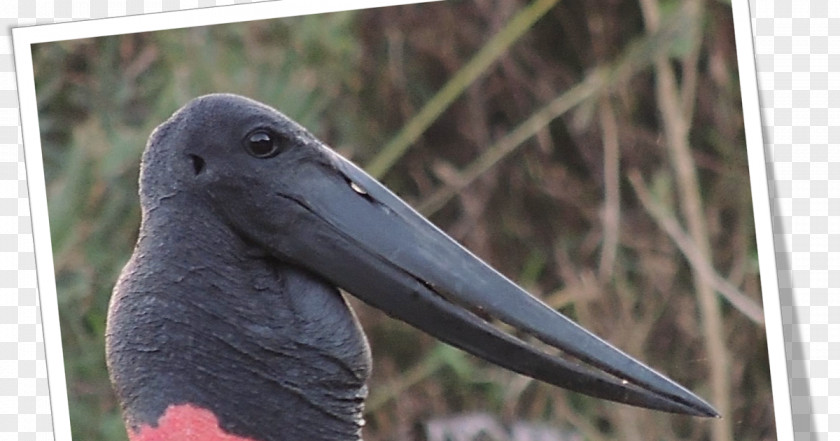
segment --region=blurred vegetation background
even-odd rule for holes
[[[605,338],[708,399],[724,414],[720,421],[674,416],[581,397],[487,365],[354,301],[373,348],[374,367],[365,433],[367,441],[434,439],[431,426],[459,414],[490,415],[499,423],[536,422],[585,440],[773,440],[775,436],[764,326],[761,321],[760,288],[731,10],[727,1],[679,0],[535,0],[479,0],[419,5],[39,44],[33,52],[74,440],[125,440],[121,417],[105,371],[103,337],[109,293],[133,246],[139,223],[137,184],[139,158],[150,131],[190,98],[212,92],[235,92],[263,101],[287,113],[337,150],[367,168],[461,242],[530,291]]]

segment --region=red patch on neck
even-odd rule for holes
[[[233,435],[224,431],[219,426],[217,417],[210,411],[190,404],[170,405],[158,422],[157,428],[146,425],[142,425],[137,431],[129,430],[128,433],[130,441],[257,441],[253,439]]]

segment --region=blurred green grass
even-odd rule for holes
[[[103,336],[108,300],[115,279],[131,252],[139,223],[137,179],[140,154],[150,131],[190,98],[212,92],[236,92],[278,107],[347,157],[367,165],[421,107],[527,3],[516,0],[420,5],[40,44],[33,53],[74,440],[125,440],[121,419],[105,370]],[[676,212],[679,205],[654,93],[656,78],[651,67],[631,65],[641,59],[638,42],[646,33],[637,3],[603,1],[558,3],[492,65],[426,129],[384,177],[385,183],[418,205],[449,184],[492,145],[557,96],[580,83],[599,66],[610,65],[627,73],[564,114],[558,115],[434,214],[432,219],[496,267],[580,322],[707,397],[710,359],[705,355],[690,268],[672,243],[645,212],[623,175],[628,170],[641,170],[656,197]],[[710,422],[629,409],[570,394],[492,368],[353,301],[372,343],[375,360],[366,440],[423,439],[416,428],[432,416],[475,410],[493,412],[507,419],[542,419],[559,426],[572,425],[588,439],[631,439],[627,426],[644,427],[646,439],[711,439]],[[682,26],[667,52],[681,79],[694,74],[698,92],[691,105],[693,157],[698,169],[714,267],[753,299],[761,299],[730,12],[726,4],[710,3],[692,26]],[[729,342],[732,412],[724,421],[735,440],[766,439],[774,435],[763,329],[720,301],[724,323],[719,332]],[[604,238],[604,132],[598,114],[603,98],[614,105],[621,159],[621,221],[612,279],[599,278],[597,269]],[[682,1],[662,2],[663,15],[680,14]],[[696,55],[697,66],[692,72],[685,61]]]

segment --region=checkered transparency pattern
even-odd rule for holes
[[[771,184],[774,230],[789,367],[796,441],[821,440],[840,437],[840,296],[829,294],[829,287],[840,288],[840,228],[829,220],[840,217],[840,196],[840,175],[840,2],[829,0],[802,2],[771,0],[751,2],[763,121]],[[91,0],[4,0],[0,20],[0,439],[52,440],[51,423],[43,339],[37,293],[33,249],[10,33],[12,27],[41,23],[128,15],[252,2],[248,0]]]
[[[840,288],[840,222],[836,223],[840,217],[840,2],[829,0],[802,2],[773,0],[757,2],[752,12],[758,79],[765,138],[765,146],[770,164],[771,193],[774,216],[774,235],[779,274],[780,294],[789,367],[794,431],[796,440],[831,440],[840,435],[840,296],[830,294],[830,288]]]
[[[31,23],[34,15],[25,1],[22,7],[7,7],[7,1],[3,6],[0,34],[0,439],[37,440],[53,439],[43,337],[40,320],[32,236],[16,88],[13,58],[9,28],[20,22],[16,16],[28,16]]]

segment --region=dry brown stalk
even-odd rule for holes
[[[710,284],[726,300],[735,308],[756,324],[763,326],[764,322],[763,310],[759,304],[750,298],[717,272],[709,260],[704,257],[699,248],[692,239],[682,228],[677,220],[662,207],[656,203],[645,185],[640,173],[636,170],[628,171],[628,177],[639,199],[648,213],[652,216],[662,230],[667,233],[686,258],[694,271]]]
[[[443,207],[449,200],[529,139],[545,129],[547,125],[573,108],[594,99],[615,89],[637,73],[648,67],[659,56],[666,54],[682,24],[682,20],[678,17],[664,24],[661,30],[630,44],[620,58],[611,63],[606,63],[591,70],[587,76],[573,87],[568,89],[533,114],[517,127],[485,150],[483,154],[458,174],[453,174],[451,181],[440,188],[418,205],[418,210],[425,215],[431,215]]]
[[[711,253],[708,233],[703,211],[698,179],[689,141],[690,121],[687,117],[686,107],[693,107],[693,103],[681,102],[682,97],[674,71],[667,56],[661,55],[656,62],[656,96],[666,141],[680,196],[680,208],[687,224],[689,233],[704,260],[709,261]],[[723,418],[713,422],[711,438],[715,441],[729,441],[733,439],[730,426],[731,406],[731,380],[729,376],[729,356],[726,345],[721,314],[713,286],[698,270],[693,268],[694,283],[698,296],[705,345],[709,358],[712,392],[712,400]],[[661,14],[658,0],[639,0],[648,32],[656,32],[660,26]],[[678,13],[689,15],[694,23],[702,21],[704,6],[701,0],[689,0]],[[696,69],[696,65],[683,64],[684,69],[692,68]]]
[[[602,212],[603,238],[599,267],[599,277],[602,282],[608,280],[612,277],[619,239],[620,211],[620,185],[619,172],[620,157],[618,127],[612,104],[608,97],[603,97],[599,109],[600,124],[602,133],[604,153],[604,180],[605,194]]]

